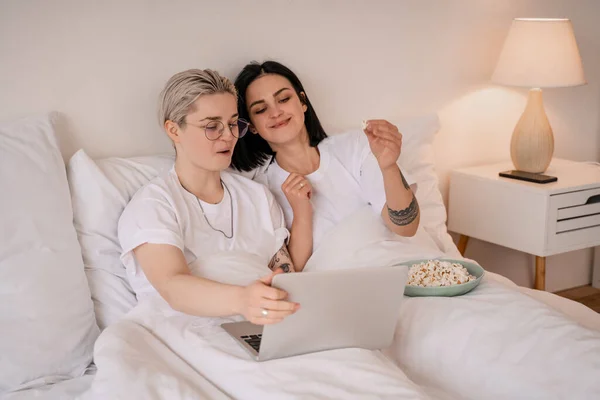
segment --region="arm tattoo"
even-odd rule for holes
[[[279,252],[276,254],[275,254],[269,263],[268,266],[269,269],[273,270],[273,268],[277,262],[278,263],[280,260],[280,258],[278,256]]]
[[[288,258],[291,259],[291,257],[288,250],[286,245],[284,244],[280,249],[279,251],[283,256]]]
[[[291,257],[287,249],[287,246],[284,244],[276,254],[272,258],[268,265],[269,269],[274,270],[277,268],[281,268],[285,274],[293,270],[291,263]]]
[[[402,181],[403,183],[404,188],[408,190],[409,188],[410,190],[410,187],[403,174],[401,173],[403,172],[400,172]]]
[[[418,202],[413,194],[412,200],[408,207],[402,210],[393,210],[388,205],[387,209],[389,218],[392,223],[398,226],[404,226],[408,225],[414,221],[417,217],[419,213],[419,209]]]
[[[286,273],[290,272],[290,264],[288,263],[283,263],[278,267],[282,269],[284,273]]]

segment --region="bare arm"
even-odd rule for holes
[[[293,211],[293,218],[288,246],[290,258],[293,262],[296,272],[301,272],[312,254],[313,248],[313,225],[312,221],[313,213],[312,205],[310,200],[312,195],[312,187],[309,182],[304,176],[293,173],[291,173],[282,185],[282,189]]]
[[[364,130],[373,154],[376,158],[383,177],[386,202],[381,212],[382,219],[388,228],[393,232],[401,236],[414,236],[417,231],[420,220],[420,214],[417,200],[396,163],[400,156],[402,147],[402,136],[397,127],[384,120],[369,120]]]
[[[211,317],[227,316],[240,314],[253,323],[264,324],[277,322],[296,311],[297,305],[284,300],[288,294],[280,290],[269,286],[273,275],[268,276],[245,287],[220,283],[192,275],[181,250],[174,246],[163,244],[151,244],[145,243],[134,250],[135,256],[151,284],[173,309],[192,315]],[[262,314],[263,309],[269,310],[268,317]]]
[[[420,220],[420,214],[418,202],[411,189],[397,165],[393,165],[387,169],[382,171],[386,196],[386,203],[383,208],[381,214],[384,221],[389,229],[401,236],[413,236],[416,234]]]
[[[304,218],[300,215],[294,213],[294,217],[291,228],[289,244],[288,245],[290,256],[296,272],[301,272],[312,254],[313,246],[312,229],[313,231],[312,220],[312,212],[309,218]]]

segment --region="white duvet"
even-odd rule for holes
[[[341,349],[257,363],[218,326],[226,319],[190,317],[174,311],[158,296],[143,301],[124,319],[105,330],[96,343],[94,356],[98,371],[91,389],[82,396],[87,399],[174,399],[225,398],[248,399],[416,399],[437,398],[452,399],[600,399],[600,333],[584,328],[545,305],[518,291],[486,277],[477,289],[466,295],[454,298],[405,298],[401,307],[394,345],[382,352],[359,349]],[[400,261],[443,256],[431,247],[425,235],[409,239],[394,240],[377,217],[368,210],[364,210],[338,226],[314,254],[305,270],[312,270],[391,265]],[[193,266],[193,272],[216,280],[242,284],[265,275],[269,270],[246,254],[227,253],[202,266]]]

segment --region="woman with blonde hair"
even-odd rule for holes
[[[294,271],[285,243],[288,235],[281,209],[267,188],[240,175],[227,172],[236,143],[247,131],[248,123],[239,117],[237,110],[237,94],[232,82],[211,70],[192,69],[177,74],[170,78],[160,96],[160,121],[176,150],[176,158],[173,168],[158,176],[138,191],[120,217],[118,232],[123,251],[122,260],[127,269],[130,281],[139,301],[158,293],[173,309],[192,315],[210,317],[221,317],[239,315],[256,324],[276,323],[295,312],[300,305],[285,301],[286,293],[269,285],[275,273]],[[215,254],[236,251],[250,253],[264,263],[264,276],[245,286],[215,281],[202,276],[203,269]],[[211,266],[218,270],[226,266]]]

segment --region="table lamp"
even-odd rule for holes
[[[554,151],[554,142],[553,133],[543,105],[541,88],[569,87],[586,84],[581,59],[570,19],[563,19],[518,18],[513,21],[491,80],[499,84],[530,88],[526,107],[512,134],[510,151],[512,161],[517,171],[535,174],[541,174],[548,168]]]

